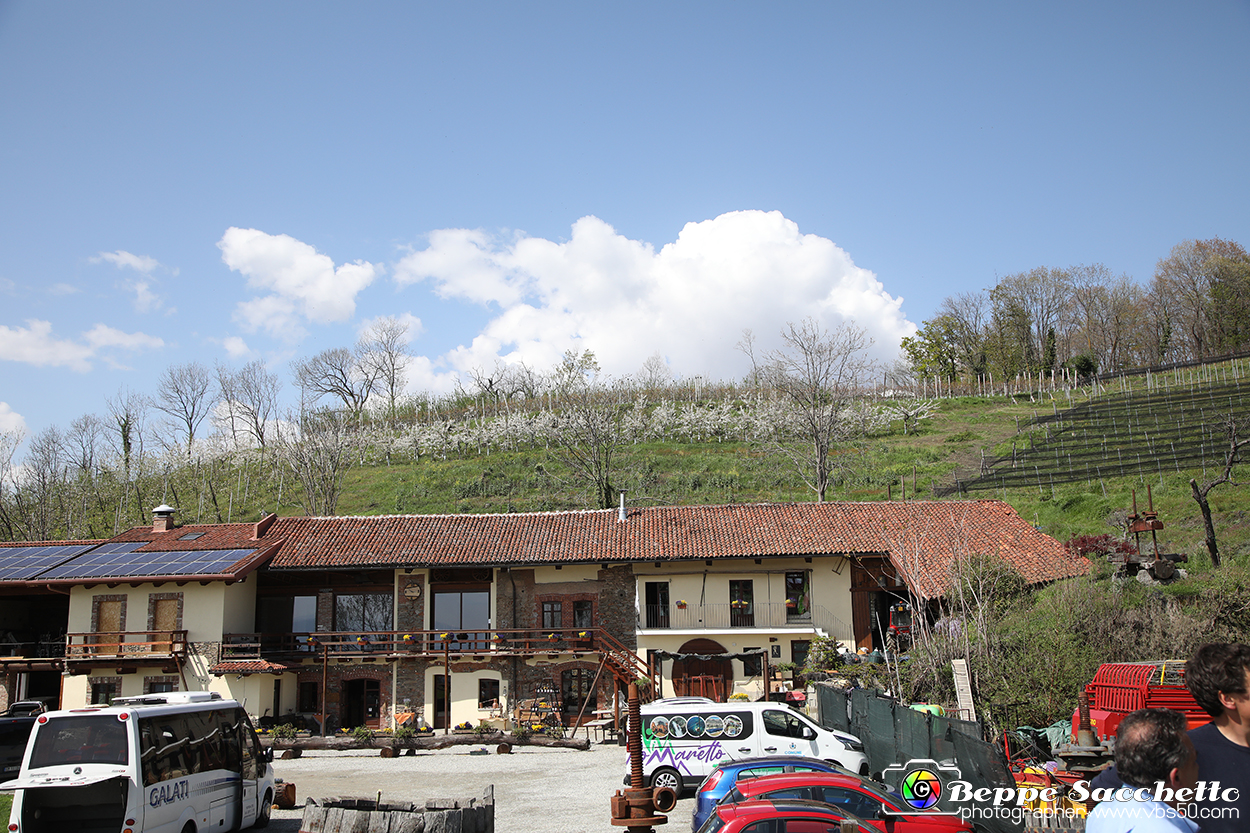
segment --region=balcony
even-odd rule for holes
[[[187,653],[187,630],[170,631],[68,633],[66,637],[65,659],[68,663],[89,664],[149,662],[184,661]]]
[[[721,631],[739,629],[773,630],[784,629],[805,629],[822,631],[837,639],[853,639],[853,630],[824,607],[816,605],[801,614],[783,602],[771,602],[707,604],[685,604],[674,602],[668,605],[646,605],[642,612],[643,620],[639,628],[647,630]]]
[[[0,642],[0,673],[54,670],[63,671],[66,646],[65,636],[48,634],[29,641],[16,640]]]
[[[223,634],[221,662],[263,660],[282,663],[345,661],[393,661],[408,658],[430,663],[509,657],[526,657],[595,654],[604,658],[611,672],[621,679],[631,680],[639,678],[651,680],[650,690],[657,690],[658,678],[639,655],[600,628],[575,628],[548,630],[517,630],[345,632]]]

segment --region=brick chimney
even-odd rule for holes
[[[153,532],[166,532],[172,530],[175,526],[173,516],[177,510],[165,504],[163,504],[152,509],[153,515]]]

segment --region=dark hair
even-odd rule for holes
[[[1210,716],[1219,717],[1224,710],[1219,698],[1220,693],[1231,694],[1247,694],[1247,673],[1250,669],[1250,645],[1239,643],[1210,643],[1200,647],[1185,666],[1185,683],[1200,707]]]
[[[1183,713],[1163,708],[1136,710],[1121,721],[1117,730],[1115,752],[1115,763],[1119,776],[1125,783],[1135,787],[1151,787],[1161,781],[1166,781],[1171,771],[1186,764],[1192,752],[1192,746],[1186,744],[1187,719]]]

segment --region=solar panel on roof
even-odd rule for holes
[[[94,547],[94,544],[65,544],[65,545],[0,548],[0,581],[24,581],[35,577],[46,570],[57,566]]]
[[[251,549],[230,550],[178,551],[111,553],[91,552],[58,567],[40,577],[45,579],[138,578],[148,576],[181,575],[212,575],[221,573],[252,553]]]

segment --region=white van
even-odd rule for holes
[[[50,712],[38,716],[27,745],[18,779],[0,785],[0,789],[16,790],[7,828],[14,833],[198,833],[240,830],[248,826],[264,827],[268,822],[274,794],[272,752],[263,749],[241,704],[207,692],[181,692],[115,699],[112,705]]]
[[[868,775],[868,765],[861,741],[852,735],[823,728],[805,716],[781,704],[766,702],[692,702],[684,698],[678,702],[661,700],[642,706],[642,747],[644,780],[652,786],[668,786],[681,793],[683,787],[696,787],[721,760],[778,755],[800,755],[830,761],[854,773]]]

